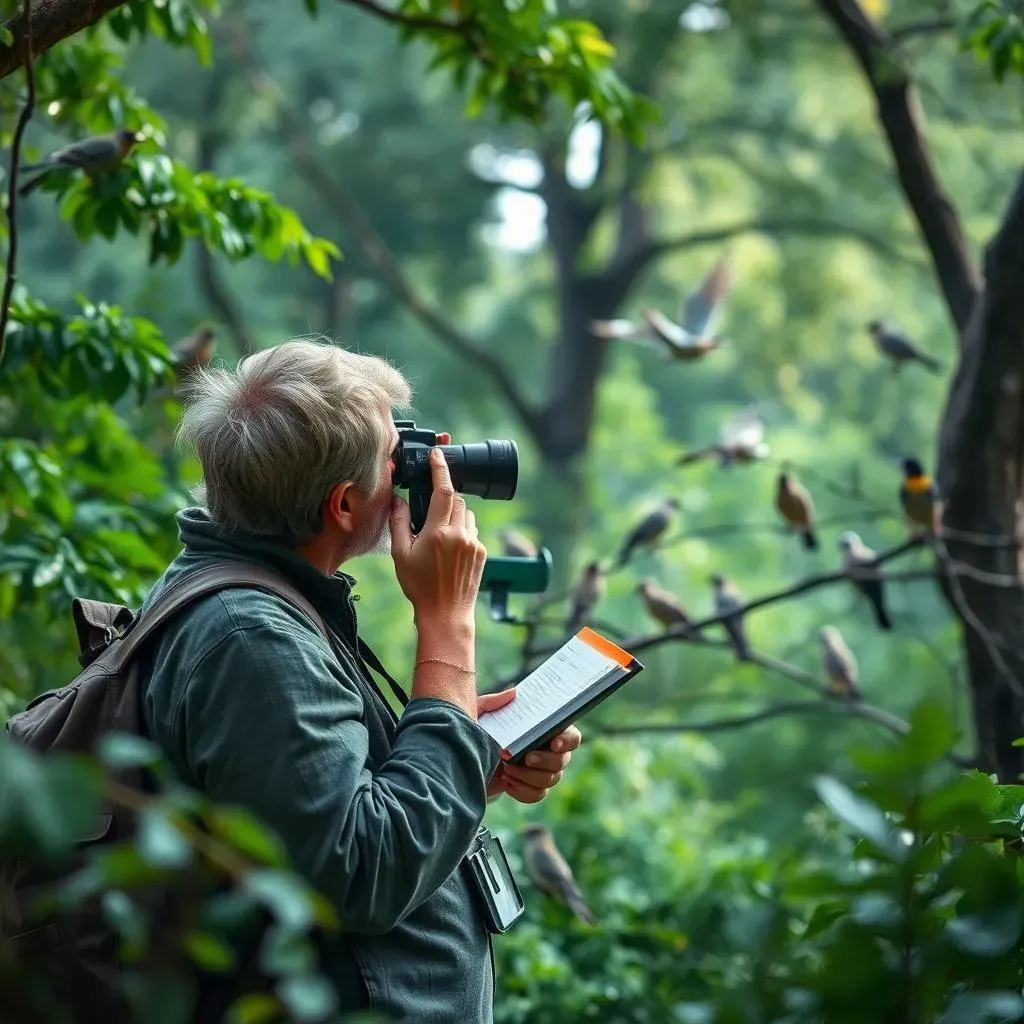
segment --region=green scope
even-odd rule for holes
[[[489,556],[485,563],[480,588],[481,592],[488,592],[491,597],[491,618],[499,622],[517,622],[516,618],[510,615],[508,609],[508,598],[511,593],[540,594],[547,590],[550,583],[553,564],[551,552],[542,546],[534,558]]]

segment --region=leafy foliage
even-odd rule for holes
[[[1024,74],[1024,14],[1018,4],[1004,0],[983,0],[973,10],[962,26],[961,35],[964,48],[972,50],[979,60],[987,60],[997,81],[1002,82],[1008,73]]]

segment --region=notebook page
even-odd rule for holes
[[[504,749],[549,718],[558,717],[561,709],[585,693],[606,675],[621,667],[618,663],[575,635],[559,650],[516,686],[516,698],[503,708],[479,716],[478,723]]]

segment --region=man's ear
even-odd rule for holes
[[[356,521],[360,512],[361,504],[357,489],[352,481],[348,480],[340,483],[333,487],[325,500],[323,508],[323,518],[325,526],[332,524],[343,532],[349,534],[355,533]]]

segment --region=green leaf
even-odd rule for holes
[[[266,1024],[270,1022],[279,1020],[282,1007],[277,997],[268,993],[257,993],[244,994],[233,1004],[226,1019],[227,1024]]]
[[[1013,904],[981,914],[954,917],[946,924],[946,935],[962,951],[979,957],[996,957],[1007,953],[1017,942],[1020,937],[1024,918],[1019,905]]]
[[[261,970],[267,974],[275,977],[306,974],[314,969],[316,964],[316,953],[310,941],[304,935],[279,927],[272,927],[267,929],[260,949],[259,962]]]
[[[261,902],[282,926],[297,931],[305,931],[314,923],[315,909],[306,887],[297,876],[282,871],[257,869],[248,873],[242,883],[244,890]]]
[[[896,860],[905,860],[907,849],[890,828],[882,811],[874,804],[856,795],[835,778],[825,775],[816,777],[815,786],[819,796],[838,818],[854,832],[865,837],[878,849]]]
[[[110,890],[102,894],[101,905],[104,918],[122,939],[127,949],[122,949],[122,955],[126,955],[128,959],[135,959],[143,953],[147,944],[148,931],[146,918],[141,909],[127,894],[118,890]]]
[[[145,862],[154,867],[174,869],[186,867],[193,860],[193,850],[185,837],[157,806],[150,805],[142,809],[138,816],[138,828],[135,842],[140,855]]]
[[[149,768],[161,762],[163,757],[160,748],[151,741],[141,736],[122,732],[110,732],[101,737],[97,747],[97,756],[108,767],[113,769],[124,768]]]
[[[231,947],[218,937],[206,932],[192,931],[182,937],[182,947],[188,956],[201,968],[212,973],[224,973],[231,970],[235,966],[236,956]]]
[[[1008,1024],[1019,1021],[1024,1015],[1024,997],[1017,991],[1003,991],[980,992],[960,992],[954,995],[938,1024]]]
[[[324,976],[317,974],[308,974],[300,976],[288,978],[280,982],[275,990],[281,1001],[291,1014],[293,1019],[301,1024],[305,1022],[319,1022],[336,1012],[338,1007],[337,995],[330,981]]]
[[[287,855],[283,843],[249,811],[240,807],[217,807],[212,809],[207,818],[207,826],[212,834],[225,841],[253,860],[270,866],[283,867],[287,865]]]

